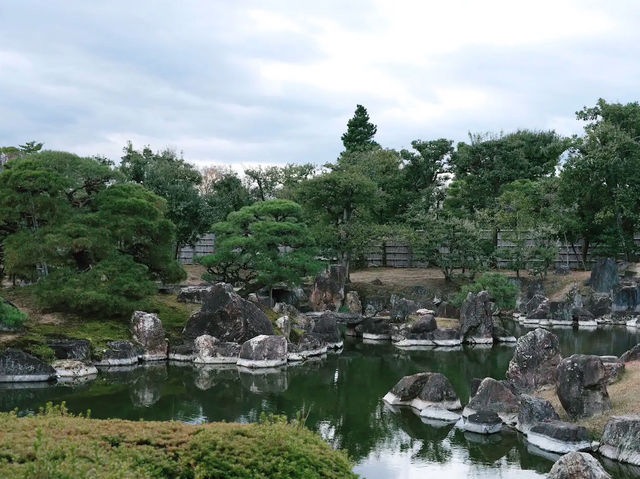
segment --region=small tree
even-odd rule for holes
[[[377,131],[377,126],[371,123],[368,113],[365,107],[361,105],[357,105],[354,115],[347,123],[347,131],[342,135],[341,139],[345,148],[345,153],[368,150],[380,147],[373,139]]]
[[[285,200],[269,200],[244,207],[237,212],[229,214],[227,221],[219,223],[213,228],[216,235],[216,252],[200,259],[201,263],[207,268],[206,280],[230,282],[248,289],[268,287],[271,300],[273,288],[276,284],[298,285],[305,276],[316,273],[322,268],[322,264],[314,258],[313,242],[306,225],[302,220],[302,208],[296,203]]]

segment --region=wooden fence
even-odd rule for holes
[[[201,237],[194,247],[187,246],[180,250],[178,256],[178,261],[185,265],[190,265],[195,263],[195,258],[199,256],[205,256],[214,252],[215,238],[215,234],[206,234],[202,237]]]

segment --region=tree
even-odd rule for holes
[[[209,230],[211,222],[210,212],[205,201],[198,188],[202,181],[201,173],[192,165],[186,162],[173,151],[169,149],[155,153],[147,146],[141,151],[135,150],[129,142],[124,149],[124,154],[119,168],[126,180],[140,184],[166,200],[167,204],[167,216],[175,226],[176,230],[174,254],[176,258],[181,247],[188,245],[195,245],[199,237]]]
[[[285,200],[268,200],[244,207],[237,212],[230,213],[226,221],[216,225],[214,229],[216,236],[216,252],[212,255],[201,258],[201,262],[207,269],[207,279],[225,281],[247,288],[268,288],[271,300],[273,288],[276,284],[299,285],[305,276],[316,273],[322,268],[322,264],[314,258],[313,242],[306,225],[302,220],[302,208],[296,203]]]
[[[34,141],[30,141],[28,142],[27,142],[23,145],[19,145],[19,148],[22,153],[26,155],[27,154],[36,153],[40,151],[44,145],[43,143]]]
[[[355,225],[363,219],[376,204],[378,195],[378,189],[375,183],[357,171],[351,170],[338,170],[312,178],[300,184],[298,195],[305,206],[312,223],[315,237],[320,238],[321,245],[331,254],[337,254],[341,262],[346,268],[348,277],[351,257],[358,252],[355,250],[354,235],[358,229]]]
[[[201,193],[206,203],[209,210],[209,218],[212,225],[225,220],[231,212],[240,210],[242,207],[250,205],[253,201],[250,193],[236,173],[230,170],[216,169],[215,177],[211,172],[208,168],[209,173],[205,172],[204,177],[205,181],[201,188]]]
[[[70,153],[44,151],[11,161],[0,175],[0,228],[4,233],[3,243],[5,250],[4,264],[8,273],[28,281],[37,281],[38,298],[44,307],[83,313],[101,313],[105,315],[120,315],[129,313],[143,298],[156,291],[154,280],[177,281],[184,277],[184,271],[173,258],[174,225],[165,217],[166,201],[139,185],[115,183],[119,174],[95,159],[79,157]]]
[[[621,256],[628,260],[633,259],[637,253],[633,238],[640,214],[640,106],[637,102],[625,104],[609,104],[601,98],[594,108],[585,108],[577,113],[578,119],[588,122],[585,126],[585,137],[577,141],[574,149],[564,165],[560,177],[560,197],[571,214],[571,232],[579,232],[584,241],[583,252],[585,256],[591,243],[598,242],[600,255]]]
[[[263,201],[277,198],[294,200],[294,190],[299,183],[313,176],[316,166],[308,163],[306,164],[288,164],[283,167],[275,166],[253,168],[245,170],[245,174],[250,191],[256,201]]]
[[[377,131],[377,126],[371,123],[368,113],[365,107],[358,104],[353,117],[347,123],[347,131],[341,137],[345,150],[343,154],[352,152],[369,150],[379,148],[379,145],[373,139]]]

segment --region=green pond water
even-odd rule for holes
[[[77,386],[62,385],[13,387],[7,384],[0,388],[0,410],[7,411],[17,408],[21,414],[35,412],[48,401],[65,402],[70,410],[79,413],[91,410],[91,417],[156,420],[176,420],[192,423],[216,421],[257,422],[262,413],[283,414],[293,418],[302,409],[308,414],[307,426],[318,432],[335,447],[346,449],[356,463],[355,472],[367,478],[521,478],[544,477],[556,458],[530,452],[522,436],[509,432],[486,437],[461,432],[450,425],[442,427],[423,423],[418,416],[407,410],[392,412],[380,399],[403,376],[422,371],[438,371],[448,376],[464,404],[468,400],[470,379],[489,376],[502,379],[513,353],[513,346],[496,346],[486,349],[466,348],[456,351],[401,351],[389,343],[366,344],[358,340],[348,340],[341,354],[330,354],[325,358],[257,375],[232,367],[195,367],[191,364],[169,363],[153,363],[134,368],[102,371],[96,380]],[[619,355],[640,341],[638,334],[621,327],[593,330],[553,329],[559,337],[563,354],[582,353]],[[607,464],[614,478],[640,477],[632,468]],[[516,327],[515,334],[525,331]]]

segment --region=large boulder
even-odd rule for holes
[[[139,346],[135,345],[129,341],[113,341],[107,343],[107,349],[102,351],[101,359],[94,364],[99,366],[119,366],[136,364],[142,352]]]
[[[476,343],[493,343],[493,331],[492,306],[488,291],[482,291],[476,294],[470,292],[460,308],[460,332],[461,336],[465,342]]]
[[[527,317],[536,311],[544,302],[548,301],[547,297],[540,293],[536,293],[527,301],[524,307],[524,312]]]
[[[604,456],[613,460],[640,466],[640,415],[630,415],[626,416],[615,416],[609,419],[606,425],[600,444],[599,452]]]
[[[275,304],[273,308],[275,312],[288,317],[290,319],[292,328],[299,329],[306,331],[310,330],[313,324],[313,320],[305,314],[300,312],[295,306],[285,303],[280,302]]]
[[[390,391],[383,399],[390,404],[396,404],[405,403],[408,405],[419,393],[431,377],[431,373],[425,372],[403,377],[403,378],[398,381],[394,387]]]
[[[260,335],[243,343],[240,352],[237,364],[242,367],[253,368],[276,367],[286,364],[287,360],[288,345],[286,340],[283,336],[269,335]]]
[[[316,356],[320,356],[327,353],[327,346],[325,342],[312,334],[305,333],[300,336],[296,342],[290,342],[288,345],[288,351],[287,355],[288,361],[302,361],[310,357]]]
[[[418,319],[410,326],[409,333],[409,337],[414,338],[420,338],[427,334],[432,332],[437,329],[437,323],[433,314],[425,314]]]
[[[593,293],[587,297],[584,305],[596,318],[601,317],[608,315],[612,312],[612,299],[610,295],[606,293]]]
[[[494,412],[500,417],[502,421],[510,425],[515,424],[520,407],[520,402],[517,396],[505,382],[496,380],[487,376],[480,384],[475,394],[464,409],[463,416],[466,417],[481,411]]]
[[[59,381],[64,382],[71,382],[89,379],[97,376],[98,372],[97,368],[93,365],[89,365],[82,361],[67,359],[53,361],[52,366],[55,370]]]
[[[404,298],[400,298],[395,295],[391,295],[391,309],[390,314],[393,321],[401,322],[406,320],[408,316],[415,313],[421,307],[418,303],[412,300]]]
[[[358,314],[363,314],[363,308],[362,303],[357,292],[355,291],[350,291],[346,293],[345,305],[351,313]]]
[[[395,406],[409,406],[419,411],[421,416],[431,419],[450,420],[456,421],[460,414],[450,412],[461,409],[461,402],[447,377],[439,373],[426,372],[403,377],[383,398],[386,403]]]
[[[356,328],[362,334],[362,338],[368,340],[387,340],[391,339],[391,325],[386,319],[373,317],[371,318],[367,318]]]
[[[617,313],[636,313],[640,312],[640,285],[634,282],[631,282],[619,285],[614,289],[611,310]]]
[[[600,356],[603,363],[605,369],[606,379],[607,384],[611,384],[619,380],[621,376],[625,370],[625,363],[618,358],[614,356]]]
[[[202,335],[195,339],[194,344],[194,362],[202,364],[234,364],[238,362],[240,347],[239,343],[227,342],[222,342],[210,335]]]
[[[561,355],[557,336],[543,328],[538,328],[520,337],[517,342],[513,357],[509,364],[506,376],[518,391],[525,392],[530,392],[544,386],[556,384],[557,367],[561,360]]]
[[[551,305],[549,300],[545,298],[546,299],[542,302],[533,310],[526,315],[527,319],[549,319],[551,316]]]
[[[57,359],[63,360],[67,359],[72,360],[87,361],[91,359],[91,344],[89,340],[61,339],[59,340],[51,340],[47,341],[47,345],[54,351],[54,354]]]
[[[461,422],[459,423],[459,427],[465,431],[480,434],[492,434],[500,432],[502,429],[502,419],[495,412],[483,410],[463,417]]]
[[[345,293],[344,288],[346,280],[346,268],[342,265],[334,264],[329,267],[328,271],[320,274],[315,278],[314,285],[311,293],[310,300],[311,308],[315,311],[338,311],[342,305]]]
[[[564,455],[554,463],[548,475],[548,479],[611,479],[611,476],[607,473],[596,459],[590,454],[582,452],[571,452]]]
[[[253,303],[242,298],[234,292],[231,284],[219,283],[210,288],[204,296],[201,310],[193,314],[189,319],[183,331],[184,342],[192,342],[198,337],[206,334],[215,337],[224,342],[236,342],[241,343],[259,335],[274,335],[273,325],[265,314]]]
[[[558,368],[556,391],[561,404],[570,417],[574,419],[585,418],[604,413],[612,408],[607,389],[607,373],[600,356],[576,354],[562,360]]]
[[[640,359],[640,343],[639,343],[624,353],[620,356],[620,361],[624,363],[630,362],[632,361],[636,361]]]
[[[212,287],[211,285],[202,285],[198,286],[190,286],[182,288],[178,294],[177,299],[178,302],[189,303],[202,304],[205,296],[209,293]]]
[[[20,350],[14,349],[8,349],[0,354],[0,382],[32,382],[49,381],[55,377],[55,369],[51,366],[31,355]]]
[[[560,421],[539,422],[528,429],[527,441],[531,444],[543,450],[560,454],[576,451],[590,450],[592,446],[587,430],[584,427]]]
[[[591,287],[595,292],[606,293],[610,293],[617,285],[619,281],[618,273],[618,266],[615,260],[611,258],[605,258],[597,261],[593,266],[591,272],[590,281],[589,283]]]
[[[335,349],[343,347],[343,342],[335,317],[330,314],[323,314],[315,319],[312,327],[310,333],[323,341],[327,344],[327,347]]]
[[[130,326],[133,339],[142,349],[141,359],[146,360],[163,360],[168,358],[168,343],[161,321],[156,314],[139,311],[135,311],[132,316],[130,322]]]
[[[561,420],[550,402],[544,399],[524,394],[520,395],[520,409],[518,415],[516,428],[521,432],[526,434],[532,426],[541,422],[557,421]]]

